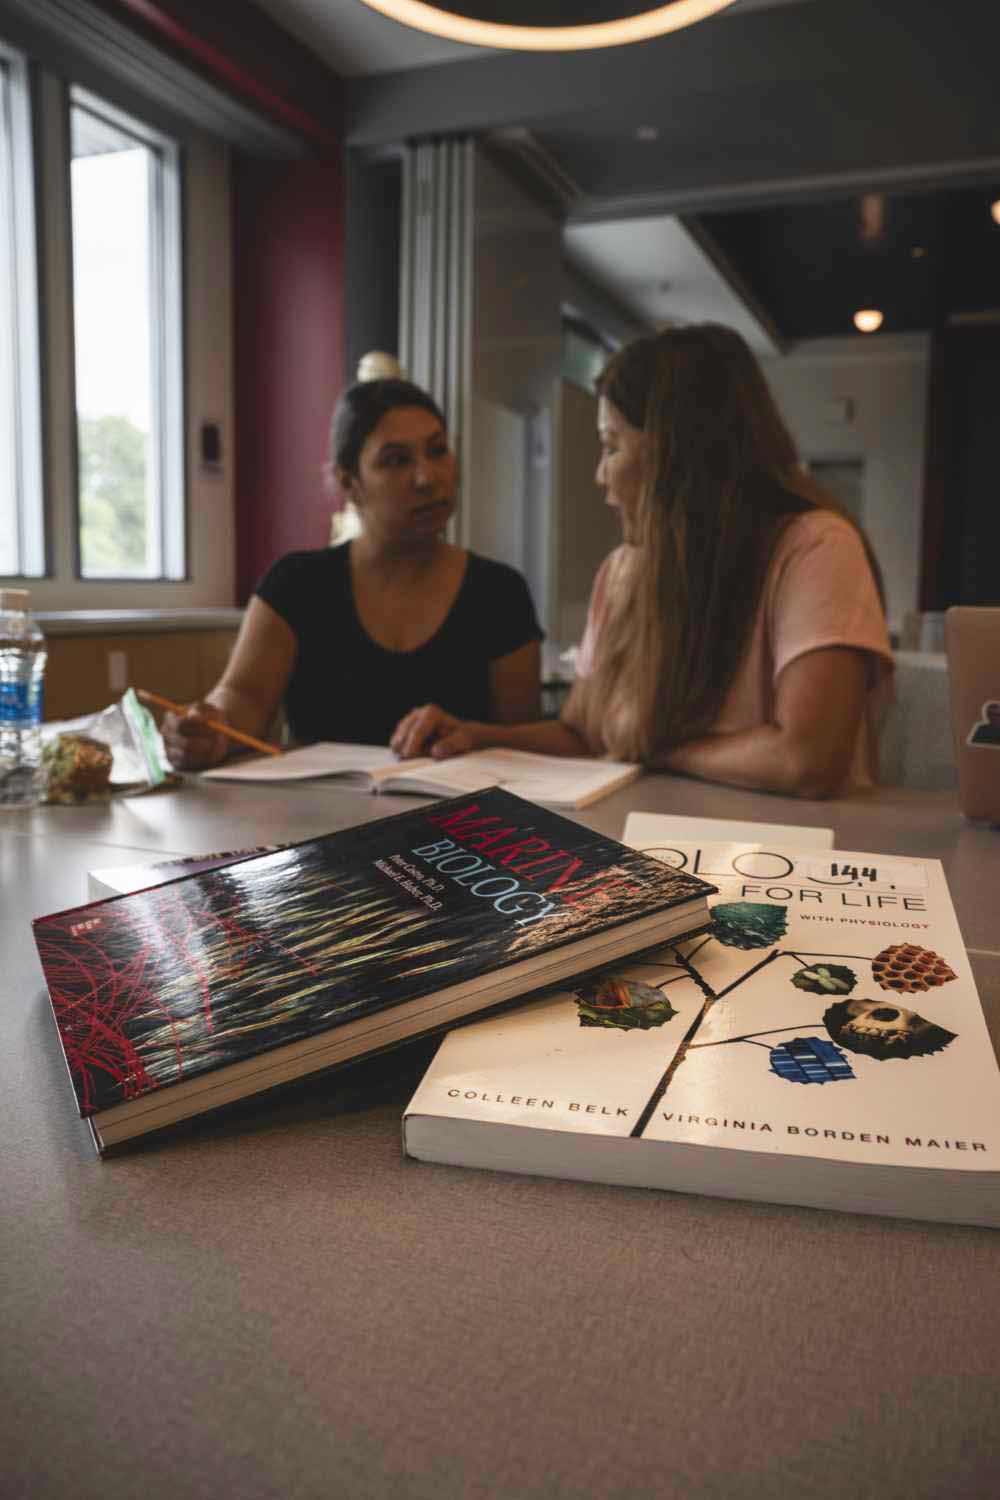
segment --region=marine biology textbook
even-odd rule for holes
[[[575,984],[562,992],[448,1034],[406,1111],[405,1150],[420,1159],[631,1185],[1000,1227],[1000,1073],[940,865],[937,861],[738,844],[683,845],[670,842],[655,847],[656,856],[717,885],[710,930]]]
[[[99,1150],[311,1072],[363,1056],[704,925],[711,886],[498,788],[362,825],[36,920],[33,931],[80,1113],[89,1120]]]

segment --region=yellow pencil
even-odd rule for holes
[[[205,718],[203,722],[209,727],[234,741],[260,752],[272,755],[279,755],[283,752],[278,748],[217,720]],[[164,697],[154,692],[140,688],[135,690],[138,697],[144,702],[153,704],[182,716],[187,713],[187,707]]]

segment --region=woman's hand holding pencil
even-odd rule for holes
[[[168,757],[172,765],[181,770],[197,770],[220,764],[236,743],[259,752],[273,755],[282,753],[278,748],[228,724],[226,711],[212,702],[202,701],[185,706],[146,689],[135,689],[141,701],[167,709],[161,728]]]

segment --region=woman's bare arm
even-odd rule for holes
[[[258,737],[266,731],[283,696],[297,651],[294,633],[280,615],[255,595],[248,604],[234,648],[222,677],[201,702],[191,705],[184,717],[168,713],[161,727],[169,759],[179,769],[198,769],[218,763],[234,749],[233,743],[209,728],[204,721],[206,716],[218,718],[238,729]]]
[[[520,749],[549,755],[586,757],[593,753],[580,735],[566,719],[566,708],[561,719],[521,723],[486,724],[460,720],[431,703],[415,710],[403,718],[392,735],[391,746],[402,759],[428,754],[441,760],[470,750],[494,746]],[[575,686],[569,696],[566,707],[572,702]]]
[[[512,652],[491,662],[489,669],[490,720],[496,724],[517,724],[541,719],[541,642],[531,641]]]
[[[219,682],[207,696],[207,701],[225,710],[232,725],[252,734],[262,733],[273,717],[285,691],[296,654],[296,637],[287,622],[269,605],[254,595],[248,604],[237,640],[227,666]]]
[[[856,740],[863,719],[866,687],[865,653],[853,649],[836,647],[817,650],[795,659],[781,673],[776,684],[775,722],[741,732],[712,734],[687,742],[650,760],[649,768],[667,770],[741,787],[809,798],[831,798],[843,787],[849,773]]]

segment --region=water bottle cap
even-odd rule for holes
[[[6,588],[8,589],[0,589],[0,610],[19,611],[28,611],[30,604],[30,590]]]

